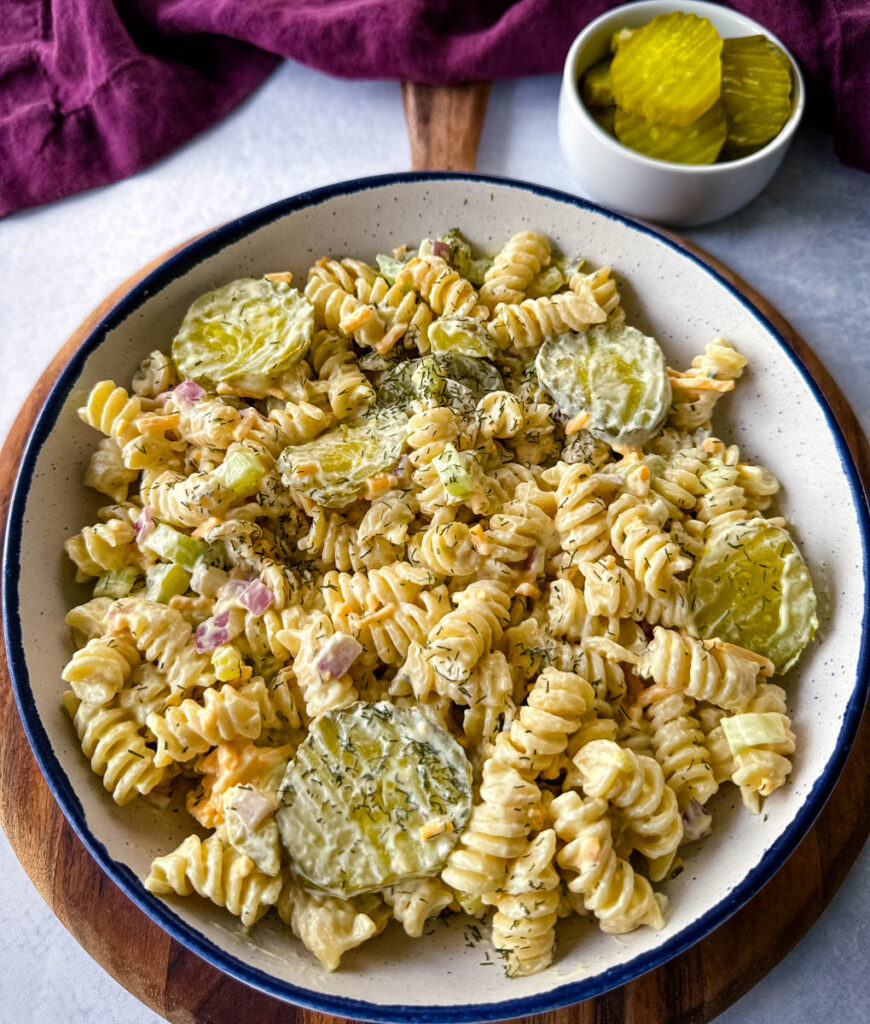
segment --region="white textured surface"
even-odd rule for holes
[[[6,358],[0,386],[0,433],[5,432],[35,378],[68,333],[111,287],[170,245],[243,211],[306,188],[345,178],[407,167],[408,150],[397,86],[390,83],[344,83],[286,64],[251,100],[223,124],[138,178],[0,223],[0,345]],[[863,337],[870,307],[861,279],[870,263],[870,177],[839,167],[825,138],[804,131],[766,194],[735,218],[691,234],[772,300],[826,359],[867,429],[870,425],[870,354]],[[4,957],[0,983],[0,1021],[14,1024],[50,1020],[79,1024],[100,1018],[132,1024],[160,1020],[133,1000],[88,959],[41,902],[3,841],[0,851],[0,932]],[[834,1007],[837,1022],[852,1024],[865,1020],[870,994],[865,964],[870,858],[866,852],[823,918],[796,950],[758,987],[719,1019],[725,1024],[809,1020]],[[558,151],[555,129],[556,78],[499,84],[493,91],[479,159],[479,169],[571,189],[571,179]]]

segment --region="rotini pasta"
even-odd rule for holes
[[[250,365],[237,366],[191,309],[169,355],[155,350],[143,360],[129,388],[99,380],[77,413],[100,434],[84,482],[113,501],[65,542],[78,584],[89,590],[66,617],[76,646],[61,676],[70,689],[62,698],[86,759],[118,805],[144,796],[157,810],[182,803],[201,830],[152,863],[145,885],[160,896],[198,894],[252,925],[267,912],[278,916],[328,971],[394,919],[411,938],[433,931],[435,918],[461,910],[486,923],[511,978],[542,971],[555,959],[557,918],[587,912],[608,934],[664,926],[668,900],[656,890],[710,828],[719,789],[735,784],[751,813],[789,779],[796,739],[772,661],[704,630],[695,583],[716,545],[757,527],[785,524],[768,511],[780,487],[773,473],[710,433],[713,408],[743,374],[746,359],[718,337],[680,373],[661,364],[660,430],[636,433],[626,398],[624,432],[604,424],[591,399],[559,380],[547,357],[579,352],[581,332],[594,341],[631,338],[614,273],[563,257],[542,234],[523,229],[484,262],[456,230],[372,261],[324,256],[309,269],[302,296],[287,271],[229,288],[233,296],[268,295],[268,304],[242,323],[236,306],[220,322],[250,346]],[[434,801],[418,822],[415,793]],[[328,884],[318,873],[331,860],[339,866]]]

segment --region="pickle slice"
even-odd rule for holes
[[[237,280],[201,296],[190,306],[172,343],[172,357],[181,377],[191,378],[212,389],[222,382],[251,396],[263,396],[278,376],[305,353],[313,335],[314,311],[307,299],[286,283],[249,278]]]
[[[484,359],[456,352],[444,352],[404,361],[384,374],[377,389],[377,403],[384,409],[392,408],[407,411],[410,402],[416,399],[427,399],[462,410],[471,410],[483,395],[503,388],[503,381],[497,368]]]
[[[480,358],[491,358],[495,352],[495,342],[481,324],[475,319],[458,315],[447,315],[439,318],[430,326],[428,335],[432,351],[436,353],[451,353]]]
[[[581,97],[588,106],[597,106],[606,107],[614,104],[610,68],[611,60],[604,60],[590,67],[584,74],[581,91]]]
[[[725,142],[728,129],[723,105],[717,102],[713,107],[687,127],[678,127],[651,121],[641,116],[617,108],[615,114],[615,135],[622,144],[645,155],[656,159],[685,164],[709,164],[714,163]]]
[[[415,878],[431,876],[440,871],[471,814],[471,769],[461,746],[446,731],[412,708],[401,709],[388,702],[362,703],[327,713],[311,723],[310,731],[287,768],[279,794],[277,819],[282,841],[292,857],[294,870],[308,883],[336,896],[351,897]]]
[[[730,155],[741,156],[762,146],[774,138],[781,130],[791,112],[791,91],[792,87],[790,63],[785,53],[767,38],[762,35],[725,39],[722,52],[722,97],[728,125],[726,146]]]
[[[587,428],[591,434],[614,446],[641,445],[657,432],[666,418],[671,399],[671,393],[664,356],[656,340],[627,325],[597,325],[584,334],[566,333],[546,340],[539,351],[535,364],[540,381],[553,397],[560,411],[571,419],[584,412],[590,414]]]
[[[696,627],[703,638],[717,637],[769,658],[779,672],[784,672],[796,661],[802,649],[812,638],[818,625],[815,594],[809,572],[794,541],[786,531],[760,518],[715,532],[698,560],[689,581],[690,603]]]
[[[620,42],[611,64],[612,87],[616,105],[626,111],[657,121],[678,126],[687,126],[711,107],[720,96],[722,39],[710,21],[692,14],[675,12],[660,15]]]
[[[393,468],[401,455],[407,434],[407,417],[394,412],[383,411],[349,423],[344,423],[310,442],[285,448],[277,462],[284,486],[307,494],[321,506],[343,508],[360,496],[370,478]]]

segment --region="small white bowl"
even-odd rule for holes
[[[756,197],[775,173],[794,135],[805,106],[805,88],[798,64],[779,39],[754,20],[717,4],[687,0],[648,0],[616,7],[591,22],[576,38],[566,58],[560,96],[558,121],[561,149],[577,180],[583,196],[628,215],[676,226],[689,226],[715,221],[736,211]],[[620,28],[643,26],[659,14],[680,10],[708,18],[723,38],[759,34],[767,36],[786,53],[791,63],[793,83],[791,114],[778,135],[768,144],[750,156],[711,165],[685,165],[649,158],[622,145],[595,122],[580,97],[578,82],[585,71],[608,54],[611,35]]]

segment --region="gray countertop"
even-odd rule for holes
[[[297,192],[334,181],[408,168],[409,153],[398,86],[388,82],[356,83],[339,81],[288,62],[252,97],[221,124],[136,178],[0,221],[0,437],[4,436],[36,378],[71,331],[114,286],[167,248],[240,213]],[[779,309],[823,359],[851,403],[866,432],[870,426],[870,176],[839,165],[827,136],[802,128],[776,177],[761,198],[731,218],[686,234],[732,268]],[[157,1024],[162,1019],[136,1001],[93,962],[48,910],[23,872],[4,837],[0,838],[0,1020],[5,1024],[91,1024]],[[717,1024],[793,1024],[797,1020],[831,1020],[839,1024],[864,1024],[870,1017],[870,923],[870,852],[866,847],[843,886],[812,930],[762,982],[717,1019]],[[479,171],[575,190],[558,147],[556,132],[557,77],[498,83],[493,89],[479,154]]]

